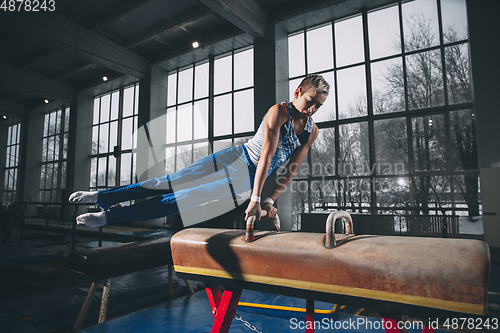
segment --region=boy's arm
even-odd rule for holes
[[[316,139],[319,133],[319,131],[316,125],[314,125],[308,140],[305,144],[302,145],[293,152],[290,158],[289,162],[282,173],[280,173],[276,180],[276,182],[270,195],[269,196],[274,202],[282,192],[283,192],[294,177],[302,161],[307,154],[308,151]],[[276,216],[277,210],[271,203],[268,202],[263,204],[262,208],[268,212],[267,216],[272,218]]]
[[[252,196],[260,197],[262,189],[266,179],[271,162],[276,150],[279,139],[280,129],[283,124],[288,120],[288,111],[285,105],[281,104],[277,104],[270,108],[263,120],[263,133],[261,153],[260,156],[256,171]],[[260,220],[260,212],[261,210],[259,202],[251,201],[250,202],[245,212],[246,213],[245,220],[252,215],[256,215],[256,220]]]

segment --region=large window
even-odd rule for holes
[[[168,74],[166,129],[166,174],[172,173],[180,170],[213,151],[217,151],[232,145],[246,142],[253,133],[254,129],[253,120],[254,116],[253,103],[253,48],[244,48],[215,58],[173,71]],[[213,73],[213,83],[210,83],[210,73]]]
[[[136,147],[135,137],[133,134],[137,128],[139,85],[136,84],[99,96],[94,99],[94,107],[92,145],[90,190],[100,190],[111,187],[130,184],[136,181],[135,170],[135,161],[136,157],[132,150]]]
[[[41,173],[40,192],[40,202],[60,202],[62,199],[62,192],[66,186],[66,172],[67,160],[68,138],[70,110],[69,106],[52,112],[45,115],[43,140],[42,159]]]
[[[468,42],[465,0],[418,0],[401,3],[289,34],[289,83],[291,95],[303,76],[310,73],[320,73],[329,81],[332,89],[326,103],[314,117],[320,129],[320,134],[292,187],[294,208],[297,213],[332,207],[357,211],[380,213],[388,212],[434,214],[443,210],[459,214],[478,215],[480,211],[476,135],[469,73]]]
[[[19,123],[8,127],[8,132],[6,153],[5,170],[4,188],[3,203],[6,206],[13,203],[17,200],[16,193],[17,195],[17,185],[19,165],[19,153],[21,133],[21,124]]]

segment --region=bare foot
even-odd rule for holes
[[[96,191],[78,191],[73,193],[72,193],[69,198],[69,202],[74,203],[96,203],[98,199],[98,192]]]
[[[106,225],[106,213],[104,210],[103,212],[93,213],[87,213],[79,215],[76,219],[78,225],[86,226],[87,227],[94,228]]]

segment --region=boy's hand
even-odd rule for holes
[[[246,210],[245,211],[246,217],[245,215],[245,220],[246,222],[248,218],[253,215],[256,217],[255,221],[256,221],[260,220],[261,216],[261,210],[260,203],[259,203],[255,201],[250,201]]]
[[[266,202],[262,204],[262,209],[266,211],[267,211],[267,213],[266,217],[268,218],[272,218],[276,217],[277,213],[277,208],[275,208],[270,202]]]

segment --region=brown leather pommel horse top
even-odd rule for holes
[[[245,242],[245,230],[236,230],[191,228],[176,233],[170,240],[174,267],[179,276],[205,282],[330,302],[408,314],[433,315],[437,313],[461,313],[483,315],[487,309],[487,289],[489,280],[490,264],[489,248],[486,243],[477,240],[390,236],[355,236],[343,237],[338,241],[330,240],[330,244],[337,243],[334,248],[327,248],[325,234],[289,232],[256,232],[254,242]],[[351,224],[346,230],[352,232]]]

